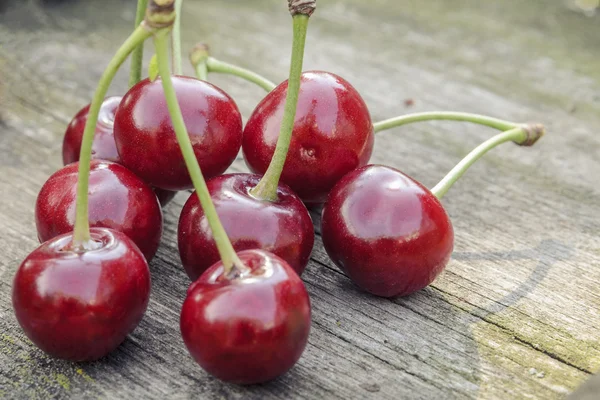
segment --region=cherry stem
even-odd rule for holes
[[[423,112],[421,113],[414,113],[400,116],[378,122],[373,125],[375,133],[411,123],[435,120],[447,120],[469,122],[494,128],[499,130],[504,131],[517,127],[519,124],[478,114],[458,112]]]
[[[199,43],[192,49],[189,55],[189,59],[195,70],[197,78],[204,81],[208,81],[208,73],[207,60],[209,56],[209,46],[203,43]]]
[[[209,73],[222,73],[237,76],[250,82],[253,83],[262,88],[267,92],[272,91],[277,85],[260,75],[250,70],[225,62],[218,60],[213,57],[208,57],[206,61],[207,69]]]
[[[208,81],[208,71],[207,64],[205,63],[199,63],[199,64],[195,66],[196,77],[201,80],[206,81]]]
[[[197,78],[206,81],[209,73],[222,73],[237,76],[250,82],[255,84],[268,92],[272,91],[277,86],[273,82],[250,70],[228,63],[219,60],[210,56],[209,47],[206,43],[199,43],[194,47],[190,53],[190,61],[195,69]]]
[[[136,47],[132,53],[131,57],[131,61],[129,83],[129,87],[132,87],[138,83],[141,79],[144,48],[143,43]],[[134,28],[137,28],[141,24],[144,19],[146,9],[148,0],[138,0],[137,5],[136,15]]]
[[[293,38],[291,62],[284,113],[279,136],[274,154],[270,163],[264,175],[256,186],[250,192],[255,198],[271,201],[277,201],[277,192],[279,180],[282,173],[291,141],[299,93],[306,37],[309,18],[309,14],[293,14]]]
[[[225,277],[241,273],[248,269],[242,262],[237,255],[218,216],[196,157],[187,131],[171,78],[168,60],[168,45],[167,34],[159,31],[154,37],[159,73],[172,122],[181,151],[201,205],[213,234],[214,239],[223,264]]]
[[[183,71],[182,66],[181,26],[181,13],[183,2],[183,0],[175,0],[175,12],[176,18],[174,22],[172,34],[172,44],[173,70],[176,75],[182,75]]]
[[[461,178],[468,168],[489,151],[499,145],[508,141],[512,141],[521,146],[531,146],[546,133],[543,126],[539,124],[528,124],[513,128],[502,133],[498,134],[482,143],[473,150],[456,165],[431,191],[438,199],[442,198],[457,180]]]
[[[73,237],[73,243],[75,247],[86,248],[90,245],[90,238],[88,215],[88,193],[90,166],[92,147],[94,135],[98,119],[99,112],[109,87],[116,73],[127,58],[138,46],[142,45],[145,40],[151,36],[154,30],[147,27],[142,23],[134,31],[118,50],[102,75],[90,106],[88,116],[84,130],[79,159],[76,214]]]

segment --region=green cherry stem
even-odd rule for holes
[[[233,273],[240,273],[247,270],[237,255],[218,216],[194,152],[177,99],[176,94],[171,78],[168,61],[168,45],[166,33],[160,32],[154,36],[154,43],[156,50],[159,73],[164,91],[166,101],[180,148],[201,205],[213,234],[214,239],[223,264],[224,276],[229,276]]]
[[[519,126],[519,124],[478,114],[459,112],[423,112],[404,115],[377,122],[373,125],[375,133],[411,123],[435,120],[447,120],[469,122],[494,128],[503,131],[505,131]]]
[[[237,76],[250,82],[255,84],[268,92],[272,91],[276,86],[273,82],[250,70],[228,63],[219,60],[210,56],[209,47],[206,43],[199,43],[194,47],[190,53],[190,61],[194,67],[198,79],[207,80],[208,73],[219,73]]]
[[[197,78],[204,81],[208,81],[208,69],[206,63],[201,63],[197,65],[196,64],[195,70]]]
[[[271,91],[277,86],[273,82],[254,72],[244,68],[218,60],[213,57],[208,57],[206,62],[207,69],[209,73],[220,73],[232,75],[239,77],[257,85],[262,88],[267,92]]]
[[[181,28],[181,20],[183,0],[175,0],[175,12],[176,18],[174,22],[172,34],[172,46],[173,68],[175,75],[182,75],[183,71],[182,66],[182,61]]]
[[[502,133],[498,134],[482,143],[473,150],[454,167],[431,191],[440,200],[455,182],[465,173],[467,169],[486,153],[497,146],[508,141],[512,141],[521,146],[531,146],[544,135],[544,127],[539,124],[529,124],[510,129]]]
[[[293,18],[293,38],[291,62],[286,99],[283,118],[279,135],[273,157],[264,175],[256,186],[249,192],[256,198],[269,201],[276,201],[279,180],[282,173],[292,137],[293,128],[299,94],[304,52],[307,31],[309,18],[314,10],[316,1],[311,2],[304,0],[290,0],[290,8]],[[312,8],[308,9],[305,13],[299,13],[297,10],[293,9],[294,3],[300,3],[304,6],[308,3],[312,3]]]
[[[129,87],[131,87],[138,83],[141,79],[143,58],[144,48],[142,43],[136,47],[132,53],[131,58],[131,62],[129,82]],[[144,19],[146,9],[148,0],[138,0],[137,5],[136,15],[134,28],[138,28]]]
[[[203,43],[199,43],[192,49],[189,55],[190,61],[194,68],[196,75],[199,80],[208,81],[208,73],[207,60],[209,56],[209,46]]]
[[[74,228],[73,241],[74,247],[87,248],[90,244],[90,237],[88,215],[88,192],[90,165],[93,139],[98,119],[98,114],[109,87],[115,75],[128,56],[148,38],[153,34],[154,29],[148,27],[141,23],[123,44],[108,65],[100,80],[91,103],[86,124],[84,130],[81,147],[78,174],[78,179],[76,209],[76,216]]]

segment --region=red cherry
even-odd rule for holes
[[[302,77],[293,133],[281,181],[289,186],[304,202],[313,204],[322,203],[335,183],[350,171],[367,163],[371,155],[374,141],[374,132],[370,115],[365,103],[357,91],[343,78],[327,72],[313,71],[303,73]],[[244,132],[242,148],[247,165],[253,172],[264,174],[274,153],[283,115],[287,90],[287,80],[267,95],[258,105],[248,120]]]
[[[113,97],[107,97],[102,104],[100,110],[92,147],[92,159],[99,159],[116,162],[122,164],[117,150],[113,132],[115,113],[121,101],[122,97],[115,96]],[[63,164],[65,165],[79,161],[80,152],[83,134],[86,122],[88,117],[90,105],[88,105],[79,111],[68,126],[63,141]],[[176,192],[157,188],[153,188],[162,207],[168,204],[174,197]]]
[[[260,249],[268,251],[284,259],[294,270],[300,276],[308,263],[314,242],[314,229],[310,215],[301,200],[286,186],[280,184],[278,188],[278,200],[274,202],[258,200],[248,192],[260,181],[260,176],[249,174],[229,174],[216,177],[206,183],[220,219],[235,250]],[[190,279],[194,281],[206,270],[220,259],[212,234],[196,193],[192,193],[183,208],[179,219],[178,236],[179,251],[182,263]]]
[[[454,236],[450,219],[438,199],[425,187],[396,169],[379,165],[367,165],[346,175],[332,190],[322,211],[322,234],[324,246],[329,256],[359,287],[375,295],[388,297],[408,295],[429,285],[445,267],[452,253]]]
[[[140,322],[147,307],[150,293],[150,274],[146,260],[135,244],[122,233],[104,228],[91,228],[90,233],[98,247],[92,250],[78,251],[72,249],[72,233],[62,235],[44,243],[29,255],[20,266],[14,279],[12,297],[14,310],[18,321],[29,339],[42,350],[53,357],[75,361],[86,361],[100,358],[116,348]]]
[[[157,198],[150,187],[134,174],[122,165],[102,160],[92,160],[89,181],[89,226],[110,228],[124,233],[138,246],[149,262],[158,249],[162,232],[162,213]],[[73,231],[75,222],[78,163],[73,163],[64,167],[52,175],[43,186],[37,198],[35,211],[38,236],[41,243],[56,236]]]
[[[179,147],[165,100],[162,84],[159,78],[152,82],[148,79],[142,81],[130,89],[123,99],[116,113],[114,132],[117,148],[123,164],[152,185],[161,188],[171,190],[182,190],[192,188],[192,184]],[[235,103],[226,93],[209,83],[191,77],[176,76],[172,78],[188,133],[192,142],[195,153],[206,179],[223,173],[235,159],[241,146],[242,122],[240,113]]]
[[[114,118],[117,109],[121,100],[120,96],[113,96],[105,99],[101,106],[96,127],[92,148],[92,158],[105,160],[120,163],[120,158],[118,154],[113,134]],[[80,110],[69,124],[65,133],[62,152],[64,165],[79,161],[80,152],[83,134],[88,117],[90,105],[89,104]]]
[[[222,380],[239,384],[251,384],[269,381],[289,370],[299,359],[306,345],[310,328],[310,301],[306,290],[300,278],[283,259],[261,250],[246,250],[237,254],[249,270],[233,278],[223,276],[223,264],[219,262],[206,271],[190,288],[182,308],[180,324],[183,339],[189,351],[198,364],[209,373]]]

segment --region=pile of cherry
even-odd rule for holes
[[[138,17],[146,9],[145,19],[121,48],[103,76],[92,103],[78,112],[67,128],[63,144],[63,168],[52,175],[43,186],[36,201],[35,218],[40,246],[23,261],[14,278],[13,301],[16,317],[27,335],[41,350],[54,357],[76,361],[99,359],[117,347],[140,322],[149,302],[151,279],[148,264],[157,252],[163,228],[162,208],[177,192],[195,188],[182,209],[178,229],[178,246],[183,267],[192,282],[181,310],[181,335],[192,356],[206,371],[223,380],[244,384],[268,381],[288,371],[301,356],[309,336],[311,312],[308,294],[300,277],[309,260],[314,241],[314,226],[306,206],[322,205],[322,241],[329,256],[361,289],[381,297],[405,296],[428,286],[448,264],[453,248],[453,227],[439,200],[468,167],[491,148],[508,141],[531,146],[543,133],[542,126],[516,124],[482,116],[459,113],[426,113],[404,116],[374,124],[363,99],[347,81],[331,72],[301,72],[308,19],[315,9],[316,0],[287,0],[295,24],[290,79],[276,86],[248,71],[213,59],[200,46],[191,57],[201,79],[170,73],[166,52],[177,4],[168,0],[139,1]],[[376,131],[426,119],[452,119],[479,123],[505,131],[478,146],[431,191],[394,168],[369,164]],[[228,72],[259,83],[269,91],[243,126],[237,105],[227,93],[206,81],[206,72]],[[156,47],[155,72],[139,81],[139,63],[132,62],[132,86],[123,97],[105,97],[108,83],[132,51],[140,60],[141,43],[152,36]],[[240,149],[252,173],[223,174],[233,162]]]

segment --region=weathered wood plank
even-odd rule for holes
[[[446,272],[431,287],[405,299],[383,300],[361,293],[330,263],[318,238],[304,279],[313,302],[313,327],[306,352],[296,368],[271,384],[245,388],[223,384],[201,372],[188,355],[179,336],[178,315],[188,282],[177,256],[176,223],[186,194],[181,192],[165,212],[165,236],[152,266],[153,290],[150,308],[141,325],[117,351],[98,363],[72,364],[48,359],[24,337],[14,318],[10,301],[11,279],[20,260],[37,245],[33,216],[34,197],[48,175],[60,167],[60,143],[67,121],[89,99],[104,66],[128,30],[134,15],[132,4],[108,0],[100,12],[94,2],[74,2],[44,10],[32,1],[10,7],[0,15],[0,185],[2,191],[0,285],[0,394],[8,397],[145,398],[439,398],[562,398],[600,368],[600,295],[599,190],[596,184],[600,139],[596,134],[600,121],[600,40],[594,32],[598,22],[551,0],[488,2],[461,0],[420,2],[398,1],[323,1],[311,23],[305,67],[331,70],[350,80],[365,97],[375,120],[410,111],[453,109],[485,113],[508,119],[543,121],[550,133],[532,150],[506,146],[489,154],[443,199],[455,225],[456,251]],[[216,56],[248,66],[278,81],[287,75],[290,26],[284,3],[255,0],[225,2],[208,0],[185,3],[184,49],[201,39],[210,43]],[[435,123],[403,128],[378,136],[373,161],[396,166],[430,186],[469,149],[492,133],[488,130],[449,123]],[[263,94],[259,89],[230,77],[210,77],[236,99],[245,118]],[[120,93],[126,86],[126,71],[119,74],[111,92]],[[415,99],[414,108],[404,108],[405,98]],[[240,158],[231,171],[246,170]],[[318,213],[313,213],[317,233],[319,229]]]
[[[567,398],[570,400],[593,400],[597,399],[600,392],[600,374],[596,374],[582,385],[573,393]]]

